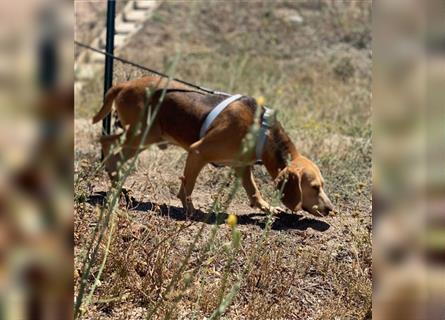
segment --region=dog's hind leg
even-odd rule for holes
[[[113,148],[118,148],[120,140],[123,138],[124,133],[115,134],[101,137],[100,142],[102,146],[102,152],[104,159],[103,159],[106,171],[111,181],[112,187],[116,187],[120,179],[119,174],[118,168],[119,164],[122,160],[122,153],[120,154]],[[127,190],[123,187],[121,196],[123,196],[127,205],[132,202]]]
[[[191,195],[193,191],[197,178],[200,172],[207,162],[203,160],[199,152],[199,146],[201,141],[198,141],[190,147],[190,149],[187,158],[183,177],[181,177],[181,186],[179,191],[178,196],[182,203],[187,215],[194,215],[194,207],[191,199]]]
[[[117,173],[117,169],[118,157],[115,156],[112,149],[117,146],[123,134],[122,132],[118,134],[103,136],[99,139],[102,147],[102,152],[104,160],[105,169],[109,176],[109,177],[113,184],[115,183]]]
[[[107,136],[103,136],[100,141],[101,141],[104,159],[105,168],[108,174],[113,187],[116,187],[122,178],[122,170],[119,170],[122,165],[129,160],[148,147],[152,143],[160,141],[157,135],[150,135],[141,143],[143,136],[142,134],[135,135],[130,131],[126,131],[128,132]],[[125,198],[126,206],[131,205],[131,199],[128,190],[122,187],[122,194]]]
[[[126,131],[128,132],[107,136],[103,136],[100,141],[102,145],[105,167],[112,183],[114,184],[120,179],[118,170],[119,166],[123,164],[140,152],[147,148],[151,144],[159,141],[158,136],[150,135],[142,142],[143,134],[134,135],[131,131]]]

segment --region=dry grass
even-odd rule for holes
[[[173,146],[164,151],[153,148],[141,155],[137,167],[124,184],[136,200],[133,208],[118,207],[113,215],[115,224],[104,269],[91,303],[84,311],[83,318],[142,318],[159,302],[156,318],[199,319],[210,316],[221,304],[221,298],[242,278],[239,291],[223,315],[223,319],[364,319],[371,307],[371,128],[370,92],[371,78],[370,39],[370,2],[335,2],[335,6],[324,2],[301,1],[294,3],[240,3],[241,9],[233,11],[233,6],[219,2],[207,6],[199,3],[193,6],[169,2],[162,5],[156,15],[132,41],[122,55],[162,70],[179,45],[182,54],[174,75],[215,88],[256,96],[263,95],[268,103],[279,111],[278,116],[300,151],[318,163],[327,182],[327,191],[340,212],[338,216],[319,220],[307,215],[280,214],[267,228],[267,217],[248,207],[244,191],[238,191],[228,209],[237,215],[241,241],[239,249],[231,245],[233,231],[225,224],[215,227],[216,215],[206,216],[215,200],[227,198],[234,181],[229,169],[208,167],[202,171],[193,194],[195,205],[203,211],[202,216],[189,220],[185,218],[176,196],[186,154]],[[75,216],[75,257],[77,291],[82,269],[82,258],[98,220],[104,192],[110,187],[105,173],[95,170],[99,161],[98,128],[92,128],[87,120],[100,105],[102,79],[98,76],[76,101]],[[273,189],[265,169],[257,167],[255,174],[265,197],[272,199]],[[94,282],[104,256],[109,227],[87,280],[88,287]],[[116,63],[115,81],[141,76],[139,71]],[[297,13],[304,18],[303,24],[296,24],[287,18]],[[166,295],[166,288],[179,269],[179,279]],[[180,269],[190,246],[194,246],[187,263]],[[187,29],[182,26],[188,18],[194,22]],[[208,245],[212,232],[216,232],[214,240]],[[222,223],[226,217],[223,213],[219,219]]]

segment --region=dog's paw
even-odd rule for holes
[[[282,208],[277,206],[278,207],[275,207],[271,206],[268,211],[274,215],[276,215],[280,213],[284,213],[285,211],[286,210]]]
[[[260,210],[266,213],[271,213],[273,215],[277,215],[277,214],[285,212],[286,211],[282,208],[277,206],[277,207],[272,206],[268,205],[265,205],[260,207]]]

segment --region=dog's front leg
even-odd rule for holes
[[[186,211],[187,215],[194,215],[194,207],[191,199],[191,195],[193,191],[195,184],[197,178],[201,170],[207,162],[203,161],[198,152],[192,147],[189,153],[187,158],[183,177],[181,177],[181,185],[180,190],[177,197],[181,200],[183,207]]]
[[[264,212],[271,212],[272,214],[276,214],[279,212],[284,210],[278,207],[273,207],[263,199],[259,190],[254,180],[251,166],[236,168],[235,169],[236,174],[241,178],[243,186],[247,194],[250,201],[250,207],[257,208]]]

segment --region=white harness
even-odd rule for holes
[[[255,150],[256,160],[261,161],[267,136],[267,131],[271,128],[272,121],[274,114],[273,110],[265,107],[265,110],[257,138]],[[241,98],[243,95],[237,94],[225,99],[216,106],[207,116],[204,122],[201,127],[200,132],[200,138],[203,138],[210,126],[220,113],[232,103]]]

